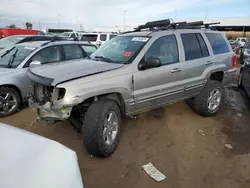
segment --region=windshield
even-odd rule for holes
[[[83,34],[81,39],[82,41],[86,41],[95,42],[97,39],[97,34]]]
[[[20,46],[16,46],[13,48],[3,56],[0,60],[0,67],[4,67],[8,68],[8,65],[10,61],[12,61],[12,65],[11,68],[16,68],[30,53],[36,49],[32,47]],[[15,59],[12,59],[13,58]]]
[[[126,63],[131,63],[136,55],[137,55],[150,38],[148,37],[144,37],[124,36],[118,36],[114,38],[101,45],[101,47],[91,55],[91,58],[95,59],[96,58],[108,59],[112,62],[125,64]]]
[[[58,36],[65,37],[69,37],[70,35],[70,33],[65,32],[63,33],[62,33]]]
[[[7,37],[0,40],[0,49],[6,48],[14,45],[23,39],[24,39],[24,37],[16,36],[9,36],[11,37]]]

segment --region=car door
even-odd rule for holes
[[[183,81],[185,84],[185,95],[191,97],[195,95],[201,91],[206,82],[206,71],[211,68],[212,63],[212,58],[209,54],[209,51],[204,39],[201,33],[181,33],[180,35],[182,42],[182,46],[181,48],[185,57],[183,66],[183,70],[184,76]]]
[[[133,73],[134,85],[134,92],[135,104],[136,112],[146,111],[147,110],[158,107],[163,105],[183,98],[184,90],[184,86],[182,82],[183,77],[182,68],[182,64],[179,57],[178,44],[175,34],[171,34],[157,38],[147,51],[139,64],[151,57],[160,59],[162,66],[155,68],[148,69],[144,70],[139,70]]]

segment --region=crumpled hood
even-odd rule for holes
[[[108,63],[100,61],[96,61],[88,59],[84,59],[86,60],[76,60],[70,61],[63,63],[64,62],[47,65],[44,65],[32,68],[27,71],[27,75],[28,75],[30,79],[37,83],[39,83],[45,85],[50,85],[54,86],[60,83],[78,78],[87,76],[107,71],[119,68],[123,66],[123,64]]]

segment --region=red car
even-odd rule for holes
[[[27,29],[13,28],[0,28],[0,38],[1,38],[14,35],[44,35],[43,32],[42,32],[38,30]]]

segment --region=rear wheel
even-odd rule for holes
[[[21,103],[21,98],[18,92],[14,89],[7,87],[1,87],[0,90],[0,117],[6,117],[12,115],[17,112],[20,107]]]
[[[106,157],[111,155],[115,150],[119,142],[120,137],[121,115],[120,110],[116,102],[112,100],[100,100],[93,103],[89,108],[85,116],[82,129],[83,131],[84,145],[86,150],[90,155],[102,157]]]
[[[223,105],[224,103],[225,94],[224,93],[224,89],[223,85],[220,82],[212,80],[209,80],[204,88],[200,94],[194,98],[192,105],[193,109],[199,114],[206,117],[211,116],[213,116],[217,114]]]

